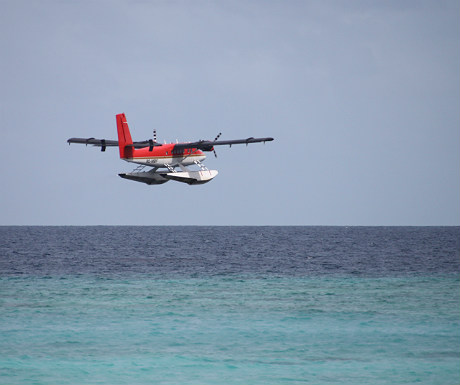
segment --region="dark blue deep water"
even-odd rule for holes
[[[460,227],[123,227],[97,226],[93,227],[0,227],[0,384],[364,384],[460,384]]]

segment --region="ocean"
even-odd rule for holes
[[[0,384],[266,384],[460,384],[460,227],[181,227],[105,226],[83,227],[4,227],[0,228]]]

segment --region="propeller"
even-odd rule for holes
[[[150,139],[148,140],[149,144],[149,150],[150,152],[153,151],[154,144],[158,143],[157,142],[157,136],[156,129],[154,129],[153,132],[153,139]]]
[[[217,141],[218,140],[222,133],[221,132],[215,137],[214,141]],[[217,158],[217,154],[214,148],[213,150],[215,157],[216,158]]]

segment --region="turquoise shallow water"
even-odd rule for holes
[[[420,227],[110,227],[0,227],[0,385],[97,384],[265,384],[460,384],[460,227]]]
[[[0,383],[5,384],[320,384],[399,384],[412,383],[435,384],[460,384],[460,301],[459,280],[456,276],[433,277],[366,278],[336,277],[227,277],[164,279],[142,275],[121,279],[102,278],[81,275],[54,277],[5,277],[0,280]]]

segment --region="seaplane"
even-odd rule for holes
[[[219,140],[221,133],[216,136],[214,140],[201,140],[193,142],[173,143],[159,143],[156,138],[156,129],[153,133],[153,139],[135,142],[132,139],[125,113],[116,114],[118,141],[112,140],[89,138],[70,138],[66,141],[70,144],[75,143],[100,147],[103,152],[109,147],[118,147],[121,160],[137,164],[137,166],[132,172],[118,174],[122,178],[151,185],[157,185],[165,183],[171,180],[193,185],[205,184],[218,175],[218,170],[210,170],[202,163],[206,158],[205,152],[213,152],[217,156],[214,146],[241,144],[248,144],[273,141],[272,137],[260,138],[250,137],[246,139],[226,140]]]

